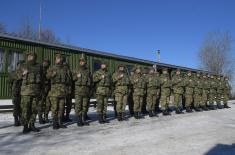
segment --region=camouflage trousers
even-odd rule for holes
[[[205,105],[207,105],[207,103],[209,99],[209,97],[208,90],[203,90],[202,95],[202,106]]]
[[[152,93],[148,92],[147,95],[147,111],[155,111],[155,107],[156,107],[157,100],[159,97],[159,93],[158,89],[156,93],[154,90],[154,93]]]
[[[136,96],[134,92],[133,97],[134,104],[133,111],[136,112],[141,112],[142,108],[143,100],[143,96],[137,95]]]
[[[31,96],[21,96],[21,103],[22,115],[21,117],[22,125],[26,125],[30,123],[35,123],[38,110],[38,101],[37,97]]]
[[[164,87],[161,91],[161,96],[160,100],[161,108],[163,111],[168,109],[169,104],[170,90],[169,88],[165,88],[164,90]]]
[[[16,117],[21,117],[21,99],[20,95],[16,96],[13,96],[12,100],[13,106],[13,116]]]
[[[127,104],[128,98],[128,94],[115,93],[116,108],[117,113],[121,113],[125,112],[125,109]]]
[[[106,114],[107,110],[108,102],[108,96],[104,95],[97,94],[96,101],[97,99],[97,113],[100,114]]]
[[[85,114],[87,112],[89,101],[89,97],[87,96],[85,96],[77,94],[75,96],[75,112],[77,116],[83,114]]]
[[[205,105],[203,101],[202,100],[202,94],[200,93],[194,93],[193,97],[194,99],[194,107],[197,108],[200,106],[204,106]]]
[[[229,94],[223,94],[223,104],[226,105],[228,104],[229,96]]]
[[[215,99],[217,104],[219,104],[217,105],[221,104],[222,99],[223,101],[222,96],[223,98],[222,94],[217,93],[216,95],[216,99]]]
[[[210,105],[214,105],[214,103],[216,100],[216,94],[212,93],[210,93],[209,96],[209,103]]]
[[[193,94],[188,93],[186,94],[185,95],[185,107],[187,108],[191,107],[193,100]]]
[[[46,115],[48,115],[50,110],[51,104],[50,105],[50,100],[48,96],[43,96],[41,101],[39,102],[38,109],[38,115],[42,115],[44,113]]]
[[[174,98],[174,104],[175,108],[180,108],[181,104],[180,103],[182,102],[183,94],[177,93],[175,93],[173,94]]]
[[[53,119],[62,118],[64,113],[65,98],[61,97],[62,98],[56,97],[50,97],[51,106],[52,114]]]

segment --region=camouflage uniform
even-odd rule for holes
[[[208,111],[209,109],[207,107],[207,103],[209,99],[209,96],[210,84],[206,75],[206,74],[203,75],[202,84],[203,88],[202,93],[202,108],[204,111]]]
[[[160,97],[161,110],[163,111],[163,115],[170,115],[169,110],[168,112],[169,100],[171,91],[172,83],[170,79],[169,72],[168,74],[168,70],[167,68],[163,68],[163,72],[160,76],[161,88],[161,99]]]
[[[120,65],[119,64],[118,69],[112,76],[112,79],[115,86],[114,89],[115,101],[117,102],[117,106],[116,108],[118,116],[118,121],[121,121],[125,119],[124,112],[125,112],[125,108],[127,104],[130,81],[129,77],[126,71],[125,72],[125,67],[124,65]],[[123,70],[120,70],[120,68],[123,68]]]
[[[224,108],[230,108],[228,105],[228,101],[231,95],[231,87],[228,81],[228,79],[229,78],[225,77],[223,83],[224,88],[223,95],[223,100]]]
[[[87,112],[90,95],[91,88],[92,84],[92,79],[91,74],[89,70],[86,65],[86,60],[83,55],[82,56],[80,59],[80,63],[82,63],[78,68],[73,71],[73,79],[75,83],[75,112],[78,118],[77,123],[78,126],[89,125],[86,121],[86,114]]]
[[[145,92],[146,88],[146,84],[145,79],[141,72],[141,68],[140,67],[136,67],[138,68],[135,68],[135,72],[133,76],[131,78],[131,82],[133,86],[133,93],[134,109],[134,116],[136,119],[143,118],[141,113],[143,101],[143,99]]]
[[[49,81],[46,77],[47,71],[49,67],[49,63],[50,63],[48,59],[45,59],[42,66],[42,91],[41,89],[42,93],[42,99],[39,103],[38,109],[39,108],[38,112],[39,118],[39,123],[42,124],[47,123],[49,122],[48,117],[48,116],[50,109],[50,103],[48,95],[50,88],[50,79]],[[44,65],[44,63],[47,63],[47,65]],[[44,117],[43,119],[43,115],[44,113]]]
[[[193,99],[194,91],[195,83],[194,79],[193,79],[191,71],[188,71],[188,75],[185,78],[185,84],[186,82],[185,89],[185,100],[186,100],[185,102],[186,112],[192,112],[191,105],[192,107]]]
[[[107,68],[102,68],[104,69],[100,69],[94,73],[93,78],[93,80],[96,86],[96,91],[97,107],[97,111],[98,115],[99,123],[108,123],[107,118],[106,120],[106,115],[108,103],[108,98],[109,98],[111,94],[111,90],[112,78]],[[104,61],[102,64],[103,65],[107,65]]]
[[[194,110],[198,112],[201,111],[200,105],[202,107],[204,106],[204,102],[202,102],[203,87],[203,83],[201,77],[201,73],[199,72],[197,73],[196,74],[194,79],[195,83],[194,94],[193,96],[194,100]]]
[[[20,71],[21,67],[24,62],[25,61],[19,61],[17,64],[17,69],[8,76],[8,78],[10,85],[10,89],[12,96],[13,110],[14,122],[14,126],[20,126],[21,124],[20,125],[21,117],[21,110],[20,106],[21,106],[20,104],[21,98],[20,94],[21,90],[22,80],[20,79],[18,79],[18,75]]]
[[[133,96],[133,92],[134,92],[132,83],[130,82],[129,90],[128,101],[128,106],[130,115],[133,116],[134,114],[133,106],[134,106]],[[134,73],[133,69],[131,72],[130,79],[131,80],[134,74]]]
[[[181,114],[183,113],[180,108],[180,102],[182,102],[182,98],[184,93],[184,88],[185,84],[183,78],[181,74],[181,70],[179,69],[177,69],[176,72],[176,74],[172,76],[172,87],[174,99],[174,104],[176,111],[175,109],[176,114]]]
[[[211,75],[211,79],[208,81],[210,81],[210,85],[209,100],[209,107],[211,110],[215,110],[216,109],[214,105],[214,103],[216,100],[216,94],[217,88],[217,84],[214,78],[214,75]]]
[[[26,64],[22,66],[21,71],[19,75],[20,79],[22,79],[21,95],[21,99],[22,119],[22,125],[24,126],[23,133],[27,133],[31,130],[35,132],[36,132],[40,131],[34,125],[36,118],[38,110],[38,103],[40,99],[41,93],[40,89],[41,87],[42,77],[41,79],[42,70],[40,64],[36,63],[36,54],[34,53],[27,53],[27,60]]]
[[[69,80],[69,78],[67,72],[62,63],[62,55],[60,54],[56,54],[56,65],[48,69],[47,73],[47,77],[51,82],[51,89],[48,95],[50,99],[51,105],[52,114],[53,120],[53,129],[64,128],[66,127],[63,124],[63,118],[65,101],[67,93],[66,90],[66,84]]]
[[[160,89],[160,80],[156,73],[155,72],[154,68],[150,68],[149,74],[148,74],[146,79],[147,85],[147,110],[149,114],[149,117],[152,117],[156,115],[155,113],[155,109],[157,101],[158,97],[159,99]]]

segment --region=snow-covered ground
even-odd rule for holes
[[[36,122],[36,126],[40,126],[42,132],[36,133],[30,133],[24,136],[21,132],[23,127],[13,127],[13,118],[11,113],[0,114],[0,154],[17,154],[15,155],[26,154],[32,155],[41,154],[53,154],[57,155],[72,154],[77,154],[81,155],[85,154],[92,155],[123,155],[128,154],[163,155],[199,155],[203,154],[210,155],[235,155],[235,100],[229,104],[233,108],[204,112],[179,115],[165,116],[159,115],[159,117],[153,118],[145,117],[145,119],[137,120],[129,117],[129,121],[119,122],[113,119],[113,112],[111,106],[109,109],[109,116],[112,121],[108,124],[100,125],[96,120],[96,115],[92,107],[89,114],[92,118],[90,126],[81,127],[77,127],[75,122],[66,124],[68,125],[66,129],[53,130],[50,124],[40,125]],[[70,116],[75,120],[74,112]]]

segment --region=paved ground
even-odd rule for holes
[[[235,104],[234,102],[229,105],[233,108],[220,110],[196,113],[180,115],[175,115],[164,117],[161,115],[157,118],[151,118],[147,117],[143,120],[136,120],[130,117],[129,121],[119,122],[115,120],[111,120],[111,123],[103,125],[98,124],[95,120],[95,112],[90,113],[93,120],[90,126],[82,127],[77,127],[75,122],[68,124],[67,129],[60,129],[56,131],[52,130],[51,125],[42,125],[40,133],[31,133],[27,135],[21,134],[22,127],[13,127],[12,124],[13,119],[11,114],[0,114],[0,154],[14,154],[18,155],[23,154],[43,154],[41,155],[48,154],[71,154],[112,155],[139,154],[152,155],[199,155],[203,154],[208,155],[235,155]]]

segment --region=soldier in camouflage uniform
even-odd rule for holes
[[[142,115],[141,111],[142,109],[143,99],[146,89],[146,82],[144,76],[142,74],[141,67],[137,66],[135,69],[135,73],[134,74],[131,78],[131,82],[133,86],[133,93],[134,109],[134,115],[135,119],[145,118]]]
[[[102,61],[101,68],[102,69],[100,69],[94,73],[93,78],[93,82],[95,83],[96,87],[96,93],[97,107],[98,119],[100,124],[107,123],[108,123],[107,116],[106,117],[108,102],[108,98],[110,97],[111,93],[112,78],[111,75],[108,70],[108,65],[106,62]]]
[[[210,85],[206,74],[207,73],[203,74],[202,84],[203,88],[202,93],[202,106],[201,106],[204,111],[208,111],[210,109],[207,108],[207,104],[209,95]]]
[[[124,65],[122,65],[122,64],[118,66],[118,70],[117,71],[113,73],[112,78],[115,88],[114,86],[114,92],[115,100],[117,104],[116,108],[117,112],[117,117],[118,121],[122,121],[125,120],[125,115],[124,117],[125,110],[126,104],[127,106],[128,96],[129,90],[130,80]]]
[[[203,85],[203,83],[201,77],[201,73],[199,72],[197,72],[194,79],[195,83],[194,94],[193,96],[194,100],[194,110],[197,112],[199,112],[203,110],[199,107],[203,107],[204,105],[202,101]]]
[[[63,59],[63,64],[65,71],[66,69],[68,79],[66,83],[66,92],[67,96],[66,94],[65,105],[65,113],[63,117],[63,121],[67,122],[71,122],[72,121],[69,116],[70,116],[70,114],[72,107],[72,83],[73,85],[72,80],[72,72],[71,72],[69,64],[66,62],[65,61],[65,57],[63,57],[64,61]]]
[[[171,91],[172,83],[170,79],[169,72],[168,74],[168,70],[167,68],[163,68],[163,71],[161,75],[160,74],[161,90],[161,97],[160,99],[161,109],[164,116],[169,115],[170,115],[170,112],[168,110],[169,104],[169,100]]]
[[[192,72],[190,71],[189,70],[185,78],[185,98],[186,102],[185,100],[186,104],[185,102],[186,112],[190,113],[191,112],[192,112],[191,106],[192,106],[193,101],[193,97],[195,85],[195,82],[192,76]]]
[[[22,125],[24,126],[23,131],[23,133],[27,133],[30,131],[39,132],[39,129],[35,127],[35,123],[38,110],[38,103],[40,99],[41,93],[40,88],[41,90],[41,84],[42,80],[41,76],[42,72],[41,65],[35,62],[37,57],[35,53],[29,52],[31,53],[27,53],[27,60],[26,64],[21,67],[21,73],[20,71],[17,78],[22,79],[21,95],[21,99],[22,119]]]
[[[172,87],[174,99],[175,113],[178,114],[183,114],[183,113],[180,107],[180,102],[182,102],[182,98],[184,93],[184,87],[185,85],[184,80],[181,74],[181,70],[179,68],[176,70],[176,74],[172,76]]]
[[[223,94],[223,100],[224,108],[230,108],[228,105],[228,101],[231,96],[231,87],[229,83],[229,78],[227,77],[225,77],[223,83],[224,88],[223,91],[224,89]]]
[[[42,124],[47,123],[49,122],[48,117],[48,116],[50,109],[50,102],[48,96],[48,95],[50,88],[50,82],[46,77],[47,71],[49,67],[50,63],[51,62],[47,59],[44,59],[42,65],[42,91],[41,89],[42,93],[42,99],[39,103],[39,107],[38,105],[39,111],[38,109],[39,123]],[[43,115],[44,113],[44,117],[43,119]]]
[[[215,108],[214,103],[216,100],[216,94],[217,88],[217,84],[214,78],[214,75],[211,75],[210,78],[209,83],[210,81],[210,85],[209,100],[209,109],[212,110],[216,110],[216,106]]]
[[[88,107],[89,100],[90,98],[90,94],[92,83],[92,79],[91,74],[86,64],[86,60],[87,61],[83,53],[82,55],[79,62],[80,66],[76,69],[73,72],[73,79],[75,83],[75,112],[78,118],[77,120],[77,124],[78,126],[89,125],[88,121],[87,123],[86,120],[86,115]]]
[[[50,99],[51,105],[52,114],[53,120],[53,129],[65,128],[67,127],[63,125],[63,120],[65,101],[67,93],[66,90],[66,85],[69,80],[69,76],[67,71],[63,64],[62,55],[58,53],[55,57],[55,65],[47,70],[47,80],[48,78],[51,82],[51,89],[48,95]]]
[[[223,96],[222,93],[223,95],[223,88],[224,90],[222,78],[221,78],[219,74],[217,77],[216,83],[217,83],[216,99],[217,107],[218,109],[222,109],[223,108],[221,104]]]
[[[22,125],[20,124],[21,118],[21,110],[20,106],[21,106],[20,104],[21,98],[20,94],[21,90],[22,80],[17,78],[19,73],[21,69],[21,67],[24,62],[25,61],[19,61],[18,63],[17,61],[17,66],[16,70],[11,73],[10,74],[8,78],[10,85],[10,91],[12,95],[13,110],[14,122],[14,126],[18,126]]]
[[[159,98],[160,90],[160,80],[156,73],[155,75],[155,70],[152,66],[149,70],[149,73],[146,78],[147,86],[147,110],[149,114],[149,117],[157,116],[155,112],[156,102],[157,104],[157,99]]]
[[[133,86],[131,82],[130,83],[129,89],[128,102],[128,106],[130,115],[133,116],[134,114],[133,105],[134,107],[133,94],[133,90],[134,92],[133,87]],[[131,69],[130,77],[130,81],[131,80],[134,74],[134,67],[132,71]]]

